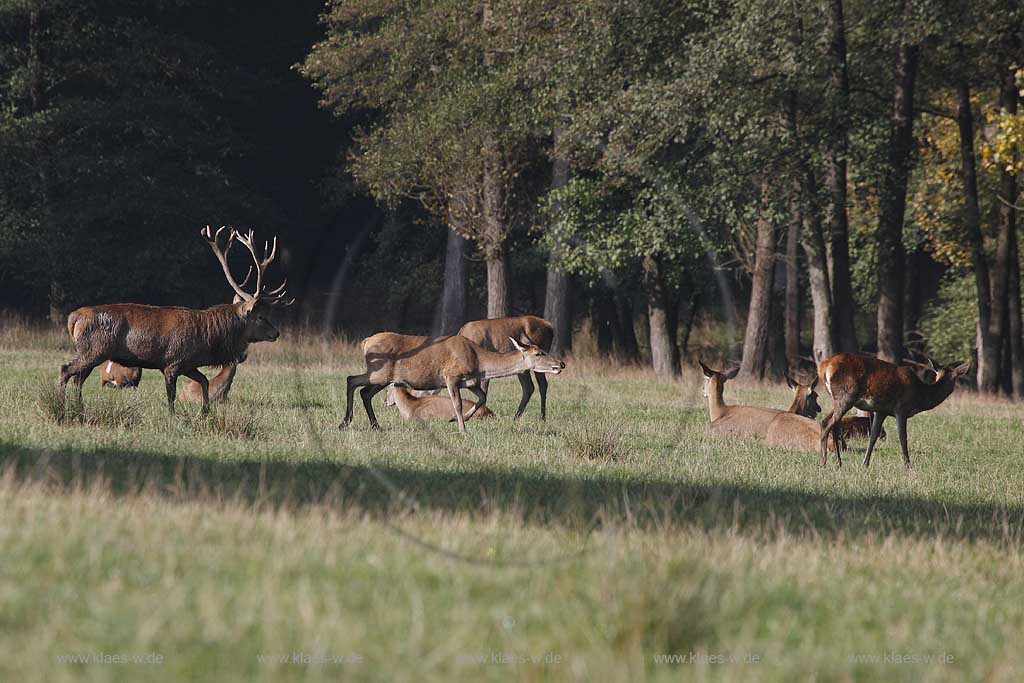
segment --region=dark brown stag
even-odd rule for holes
[[[177,379],[181,374],[196,381],[202,389],[203,414],[209,410],[209,383],[198,367],[235,364],[244,358],[249,343],[276,340],[280,334],[269,318],[272,307],[285,303],[285,283],[267,292],[264,282],[265,272],[276,256],[276,237],[271,246],[265,242],[262,258],[258,253],[252,230],[243,236],[232,228],[221,227],[214,235],[208,225],[201,233],[220,263],[229,284],[241,300],[236,303],[218,305],[205,309],[134,304],[116,304],[79,308],[68,316],[68,330],[75,347],[75,353],[69,362],[61,366],[59,384],[62,392],[69,379],[73,381],[80,401],[82,385],[94,368],[108,360],[125,366],[160,370],[164,375],[169,409],[173,414]],[[231,273],[226,257],[236,240],[248,250],[256,265],[256,285],[254,293],[244,292]],[[221,235],[226,229],[228,233],[226,247],[220,248]]]

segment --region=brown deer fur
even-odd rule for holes
[[[109,360],[101,365],[100,376],[101,386],[111,386],[119,388],[137,388],[140,382],[142,373],[141,368],[124,366]]]
[[[353,419],[353,400],[355,389],[362,385],[360,395],[372,429],[380,429],[371,404],[373,396],[390,384],[395,383],[417,390],[447,388],[460,431],[465,431],[465,421],[483,406],[487,395],[481,384],[483,380],[507,376],[529,371],[558,374],[566,365],[535,345],[523,345],[513,339],[514,350],[508,353],[490,351],[459,335],[433,338],[383,332],[364,339],[361,345],[366,367],[365,373],[347,377],[345,416],[338,429],[346,429]],[[463,415],[460,391],[463,387],[472,391],[478,400],[468,414]]]
[[[208,380],[209,386],[208,394],[210,402],[222,401],[227,399],[239,363],[231,363],[221,367],[218,373]],[[179,398],[191,402],[202,402],[202,389],[199,383],[189,380],[182,388]]]
[[[905,466],[911,466],[907,444],[907,420],[913,415],[933,408],[943,402],[955,389],[957,379],[969,371],[969,363],[949,365],[936,370],[934,383],[926,383],[910,368],[896,366],[882,360],[861,354],[839,353],[818,364],[818,375],[833,400],[834,410],[824,423],[820,440],[821,464],[827,463],[826,443],[830,433],[835,437],[838,431],[838,424],[849,410],[854,407],[873,413],[869,442],[864,461],[866,467],[870,465],[871,455],[885,418],[890,415],[896,417],[901,449]],[[843,464],[837,452],[838,465]]]
[[[708,429],[709,433],[717,435],[728,435],[751,436],[763,438],[771,421],[785,411],[778,409],[748,406],[729,406],[724,403],[723,392],[725,382],[734,378],[739,371],[738,367],[724,373],[712,370],[700,362],[705,377],[704,394],[708,401],[710,423]]]
[[[203,414],[209,411],[208,381],[198,368],[204,366],[235,364],[244,358],[249,342],[275,341],[280,334],[268,317],[272,307],[284,303],[284,283],[274,290],[264,291],[264,272],[276,256],[276,237],[267,255],[258,256],[252,231],[243,236],[230,228],[227,247],[222,249],[219,243],[224,226],[214,236],[208,225],[201,233],[220,262],[228,282],[241,300],[235,303],[218,305],[205,309],[135,304],[117,304],[83,307],[72,312],[68,317],[67,328],[76,349],[72,359],[60,368],[59,387],[63,391],[69,379],[73,381],[80,402],[82,385],[94,368],[108,360],[125,366],[160,370],[164,375],[169,410],[174,413],[177,377],[183,375],[199,383],[202,392]],[[256,285],[254,293],[245,292],[232,276],[227,261],[227,252],[236,241],[246,247],[256,264]]]
[[[451,421],[456,420],[454,408],[449,397],[436,395],[415,396],[408,388],[392,384],[388,387],[385,401],[385,405],[396,405],[402,418],[406,420],[419,419],[441,419]],[[475,417],[481,418],[494,417],[494,413],[485,406],[481,406],[479,410],[475,413]],[[475,402],[462,399],[463,413],[470,411]]]
[[[516,339],[520,344],[532,343],[546,352],[550,351],[554,338],[554,328],[549,322],[540,317],[527,315],[474,321],[467,323],[459,330],[458,334],[471,340],[485,349],[505,353],[514,350],[510,339]],[[519,418],[523,413],[534,391],[529,371],[516,375],[521,383],[522,393],[520,402],[513,419]],[[546,398],[548,382],[544,372],[534,374],[540,392],[541,406],[541,419],[546,420]],[[487,379],[482,386],[487,391]]]

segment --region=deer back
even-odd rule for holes
[[[527,315],[473,321],[465,324],[459,331],[458,335],[467,338],[485,349],[505,353],[512,351],[513,347],[509,338],[514,338],[523,343],[529,341],[546,351],[550,351],[554,338],[554,328],[549,322],[540,317]]]
[[[478,364],[472,342],[460,336],[440,337],[424,337],[385,332],[373,335],[363,340],[362,349],[370,382],[376,384],[400,383],[415,389],[431,389],[445,387],[445,376],[464,376],[472,373]]]
[[[782,413],[774,418],[769,424],[766,433],[767,446],[812,452],[818,452],[820,448],[821,426],[816,420],[793,413]],[[835,448],[834,443],[830,439],[828,448],[834,452]]]

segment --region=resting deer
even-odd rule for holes
[[[338,429],[345,430],[353,419],[353,401],[355,389],[362,385],[360,395],[373,430],[380,429],[372,407],[371,398],[390,384],[394,383],[420,390],[447,388],[459,431],[466,432],[465,420],[473,416],[486,402],[487,393],[482,384],[484,380],[508,376],[528,371],[558,374],[566,365],[532,343],[522,344],[514,339],[510,340],[515,350],[508,353],[490,351],[459,335],[433,338],[384,332],[376,334],[363,340],[361,344],[367,372],[347,377],[345,416]],[[464,416],[460,392],[462,388],[469,389],[479,400]]]
[[[102,364],[100,374],[101,386],[111,386],[119,388],[137,388],[140,382],[142,373],[141,368],[124,366],[109,360],[106,363]]]
[[[912,416],[935,407],[944,401],[955,389],[957,379],[969,371],[970,363],[954,364],[935,370],[935,383],[926,383],[910,368],[896,366],[882,360],[861,354],[839,353],[819,363],[817,372],[833,401],[834,409],[823,425],[820,440],[821,466],[827,463],[826,445],[830,432],[835,440],[838,430],[838,423],[852,407],[872,412],[871,430],[864,462],[865,467],[870,466],[871,455],[885,419],[888,415],[896,417],[901,449],[905,466],[910,469],[911,465],[907,444],[907,420]],[[838,466],[842,465],[841,456],[837,453]]]
[[[456,420],[454,408],[449,397],[430,394],[417,396],[406,387],[393,384],[388,387],[385,400],[385,406],[397,406],[401,417],[406,420],[418,419],[422,420],[431,419],[442,419],[450,421]],[[485,406],[481,406],[474,416],[481,418],[494,417],[494,413]],[[474,402],[462,399],[463,414],[472,409]]]
[[[763,438],[771,421],[785,411],[778,409],[740,405],[730,406],[725,404],[723,398],[724,383],[734,378],[739,371],[738,367],[724,373],[712,370],[701,362],[699,363],[705,377],[703,396],[708,399],[710,423],[708,429],[709,433],[720,435],[730,435],[751,436]]]
[[[237,369],[238,363],[230,363],[223,366],[216,375],[208,379],[209,389],[208,387],[209,402],[215,402],[227,400]],[[190,380],[182,388],[179,399],[192,402],[201,402],[203,398],[202,388],[198,382]]]
[[[267,292],[264,286],[265,270],[275,258],[277,245],[275,237],[272,248],[265,244],[263,259],[257,253],[251,230],[245,237],[230,228],[226,247],[222,250],[218,243],[224,226],[213,235],[208,225],[201,233],[220,262],[228,282],[242,300],[237,303],[219,305],[204,309],[134,304],[117,304],[78,308],[68,316],[68,330],[75,346],[75,355],[60,368],[59,386],[63,392],[69,378],[74,382],[80,402],[82,385],[94,368],[109,360],[126,366],[161,370],[164,375],[169,410],[173,415],[177,377],[183,375],[198,382],[202,391],[203,415],[209,410],[208,380],[197,368],[204,366],[233,364],[244,358],[249,342],[277,340],[279,333],[268,317],[274,305],[285,304],[285,284]],[[255,262],[257,279],[254,293],[245,292],[231,275],[226,256],[236,240],[246,248]]]
[[[554,337],[554,328],[549,322],[539,317],[526,315],[473,321],[466,324],[459,330],[458,334],[469,339],[485,349],[506,354],[514,349],[509,340],[516,340],[521,344],[532,343],[546,352],[550,352]],[[517,375],[522,387],[521,399],[513,419],[518,419],[523,413],[534,391],[529,370]],[[548,382],[543,372],[534,372],[541,399],[541,419],[546,421],[546,398]],[[484,380],[483,387],[486,392],[488,386],[488,380]]]

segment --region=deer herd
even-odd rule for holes
[[[59,386],[62,392],[70,379],[81,402],[82,385],[96,367],[100,367],[100,385],[121,388],[138,387],[143,369],[159,370],[164,376],[169,410],[173,414],[179,376],[188,378],[180,398],[201,403],[204,416],[212,401],[226,400],[239,364],[245,361],[250,343],[277,340],[280,333],[270,319],[275,310],[295,302],[286,296],[286,281],[271,290],[266,286],[266,271],[277,255],[277,237],[259,249],[251,229],[246,235],[226,226],[214,232],[208,226],[201,231],[235,295],[232,302],[202,309],[134,304],[118,304],[82,307],[70,313],[66,324],[75,351],[70,361],[60,367]],[[493,417],[486,404],[490,380],[516,375],[523,391],[514,418],[522,416],[534,391],[534,378],[539,390],[541,420],[546,419],[548,374],[560,374],[566,363],[550,354],[555,332],[551,324],[542,318],[527,315],[474,321],[463,326],[454,336],[429,337],[380,332],[360,342],[366,371],[347,377],[345,415],[339,427],[343,431],[352,423],[357,388],[372,429],[380,429],[372,404],[373,396],[386,389],[385,406],[396,406],[403,419],[439,419],[456,422],[461,432],[472,417]],[[817,363],[817,376],[807,385],[785,376],[795,398],[787,410],[724,403],[724,384],[736,376],[739,368],[720,373],[701,363],[712,435],[757,437],[774,447],[819,452],[823,467],[831,450],[839,465],[849,437],[868,436],[864,465],[869,466],[877,438],[886,436],[881,425],[887,416],[895,417],[905,467],[911,467],[907,444],[907,419],[939,404],[953,392],[958,378],[966,374],[970,364],[897,366],[863,353],[839,353]],[[227,255],[236,243],[244,247],[253,262],[241,284],[232,274]],[[833,401],[833,410],[820,424],[817,388],[821,383]],[[219,372],[209,380],[199,369],[219,365]],[[251,292],[245,289],[254,271],[257,279]],[[469,390],[476,401],[462,399],[461,389]],[[435,395],[445,388],[449,396]],[[859,415],[846,415],[853,408]]]

